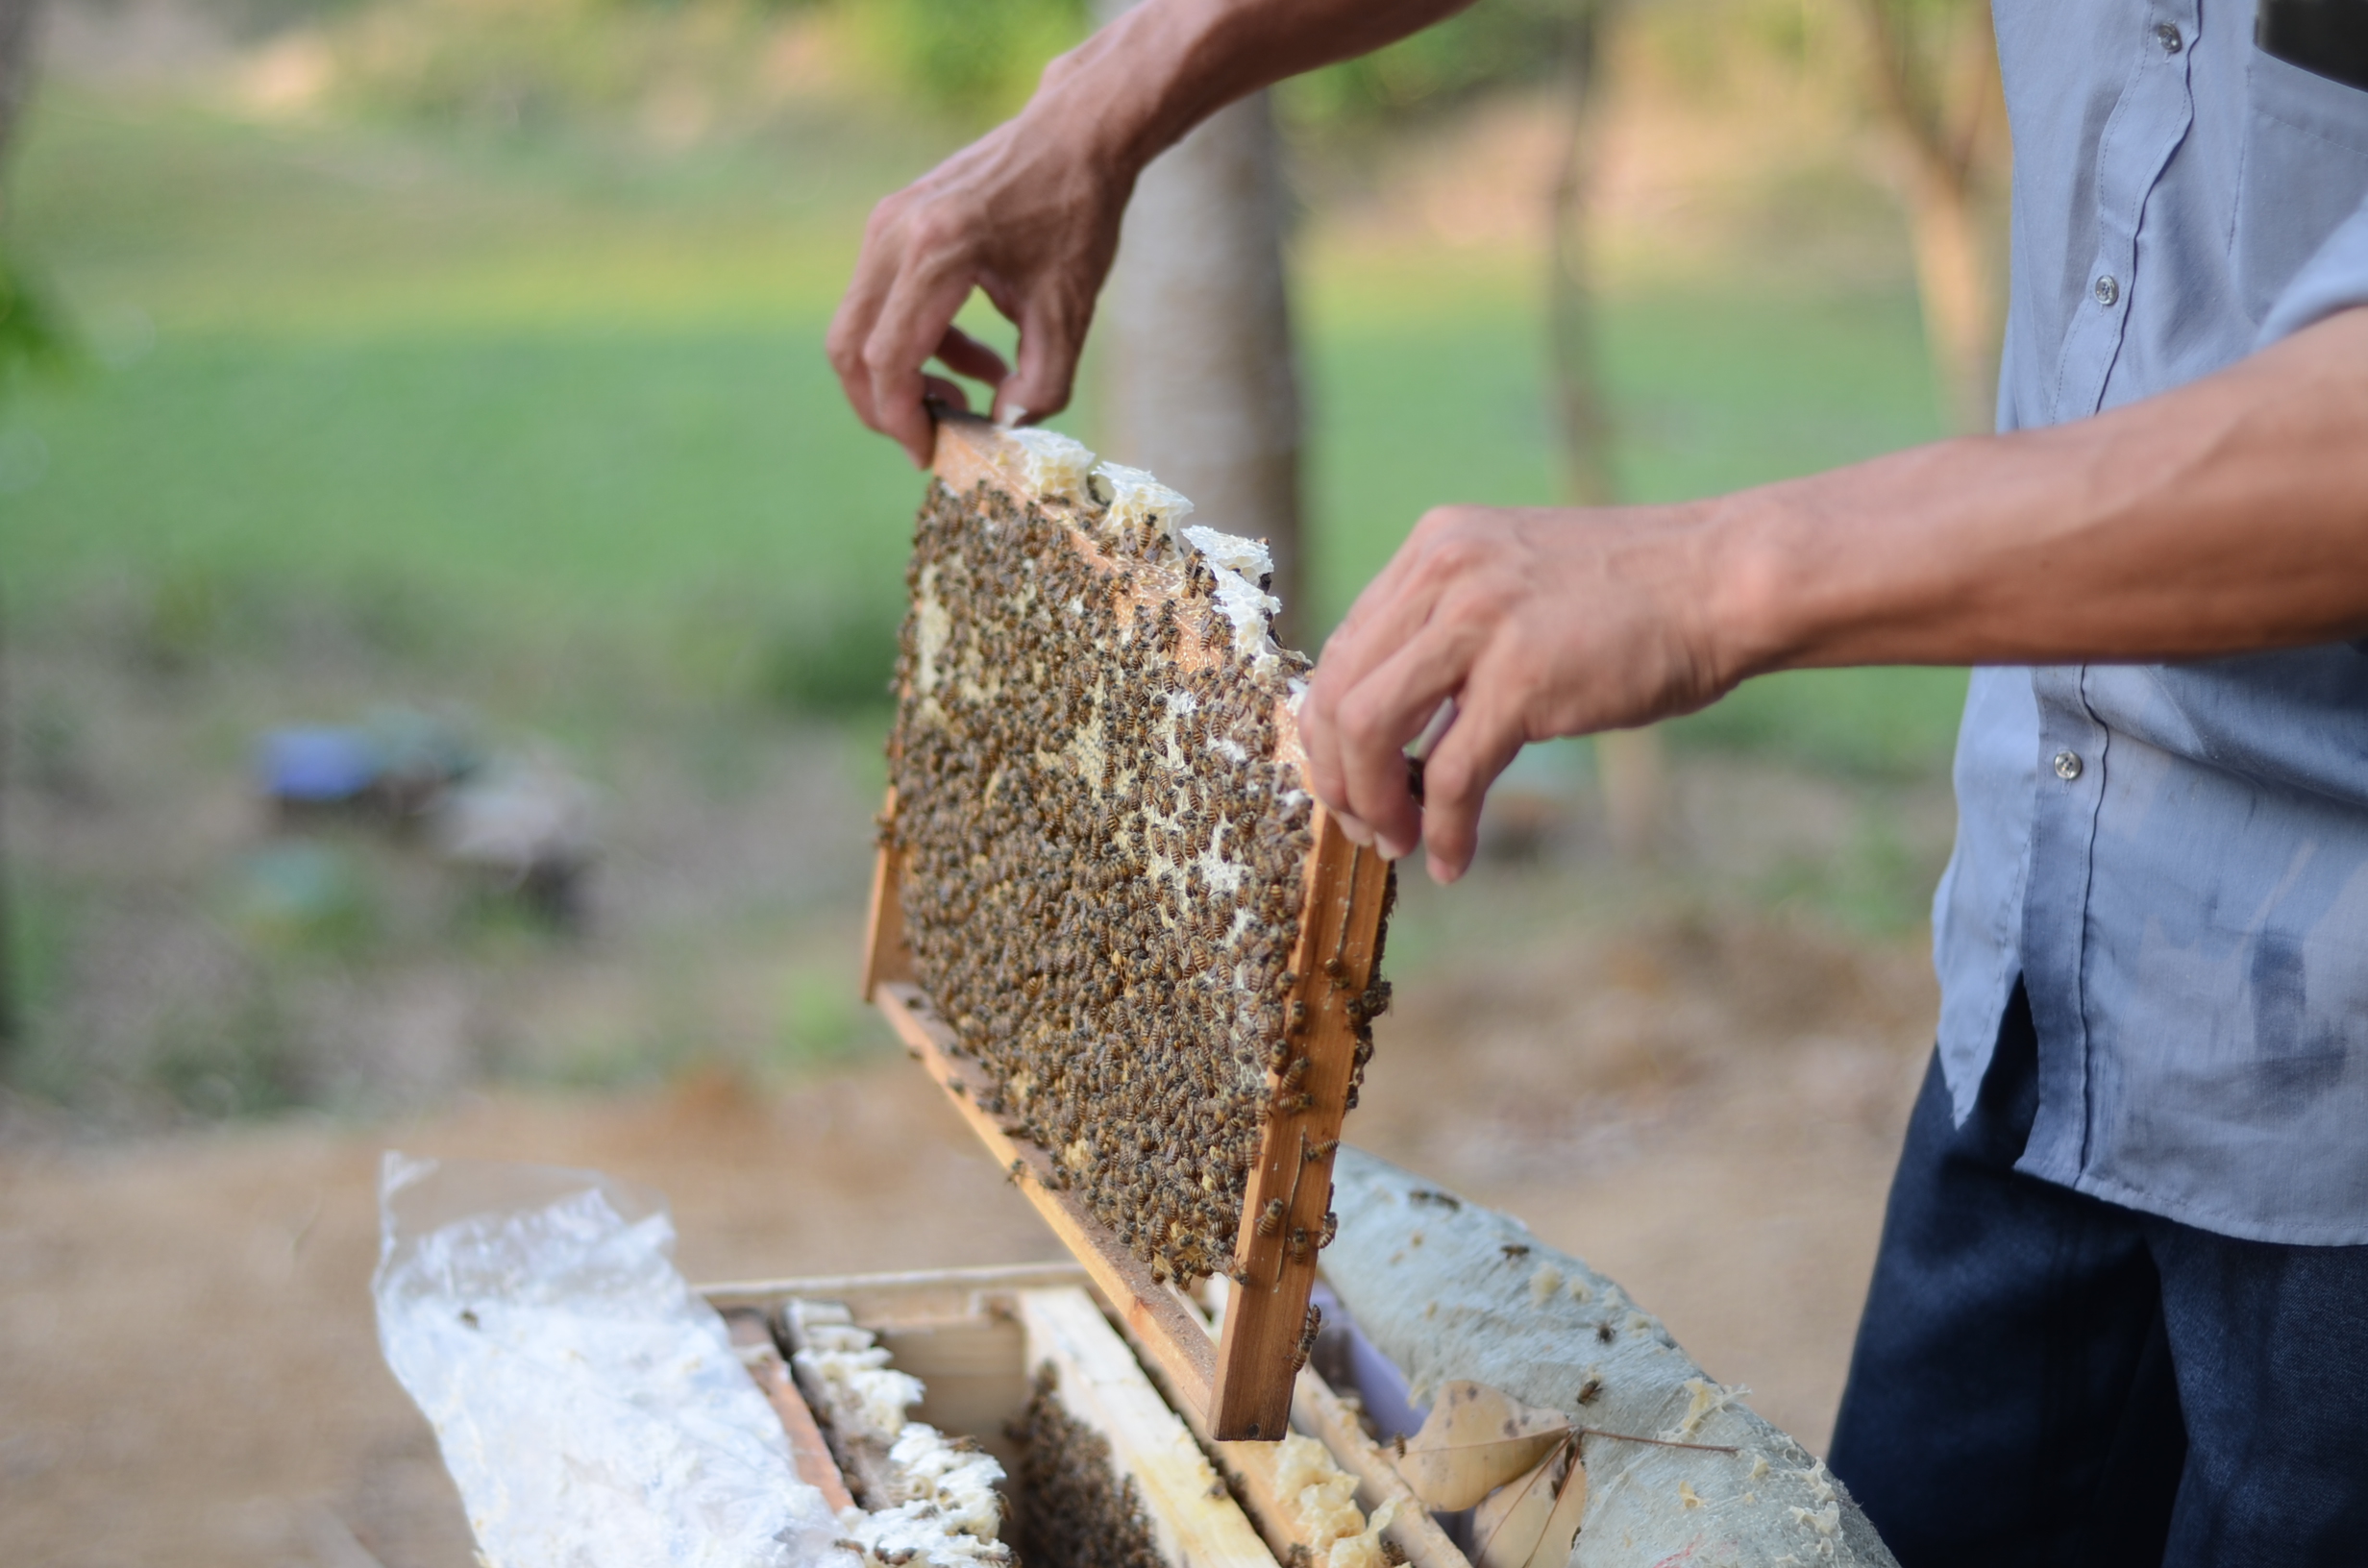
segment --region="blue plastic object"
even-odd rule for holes
[[[334,805],[355,801],[378,784],[383,766],[380,747],[367,733],[355,729],[328,727],[291,727],[267,732],[259,748],[258,769],[262,789],[271,799],[291,804]]]

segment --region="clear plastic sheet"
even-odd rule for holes
[[[821,1492],[798,1480],[780,1424],[736,1356],[721,1318],[692,1292],[670,1260],[675,1231],[659,1197],[598,1173],[530,1165],[411,1159],[390,1150],[382,1168],[382,1258],[373,1283],[382,1342],[389,1366],[433,1426],[486,1563],[499,1568],[856,1568]]]

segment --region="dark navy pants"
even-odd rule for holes
[[[2368,1564],[2368,1246],[2312,1248],[2236,1240],[2112,1205],[2013,1171],[2036,1112],[2035,1046],[2027,1003],[2018,988],[1972,1115],[1958,1129],[1936,1059],[1927,1075],[1906,1139],[1829,1460],[1906,1568],[2003,1565],[2175,1568]]]

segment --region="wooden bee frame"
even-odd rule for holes
[[[1049,1263],[734,1282],[703,1286],[699,1292],[721,1311],[788,1434],[800,1479],[821,1490],[834,1510],[852,1501],[846,1480],[786,1364],[774,1352],[791,1300],[839,1303],[891,1353],[891,1364],[921,1379],[926,1391],[911,1417],[978,1442],[1012,1470],[1019,1457],[1006,1428],[1024,1410],[1038,1367],[1052,1361],[1065,1408],[1109,1440],[1114,1472],[1133,1482],[1149,1516],[1163,1559],[1180,1568],[1273,1568],[1322,1560],[1303,1535],[1295,1482],[1284,1480],[1278,1448],[1270,1443],[1212,1443],[1191,1413],[1173,1414],[1175,1388],[1140,1336],[1110,1334],[1100,1302],[1084,1291],[1095,1273],[1076,1264]],[[1413,1568],[1472,1568],[1411,1492],[1390,1456],[1360,1425],[1359,1411],[1309,1366],[1296,1376],[1291,1418],[1358,1482],[1356,1502],[1369,1515],[1388,1503],[1394,1508],[1382,1538]],[[1196,1309],[1175,1301],[1204,1339],[1210,1332]]]
[[[1314,847],[1305,855],[1292,1012],[1304,1009],[1299,1049],[1307,1066],[1295,1087],[1270,1067],[1268,1089],[1276,1101],[1248,1177],[1234,1258],[1245,1278],[1231,1280],[1221,1335],[1214,1347],[1190,1304],[1153,1275],[1080,1200],[1054,1182],[1051,1155],[1013,1137],[1003,1119],[980,1104],[991,1086],[981,1066],[955,1053],[955,1034],[920,988],[904,931],[897,859],[883,847],[876,872],[864,967],[864,991],[1121,1315],[1209,1434],[1220,1440],[1280,1440],[1289,1429],[1294,1382],[1331,1189],[1331,1172],[1354,1066],[1358,1000],[1371,984],[1390,870],[1377,853],[1352,845],[1320,803],[1312,818]],[[1035,501],[1020,480],[1017,447],[981,420],[954,418],[940,424],[934,466],[937,478],[958,494],[982,484],[1001,489],[1022,504]],[[1298,758],[1295,732],[1284,715],[1284,756]],[[883,821],[893,821],[898,805],[891,790]]]

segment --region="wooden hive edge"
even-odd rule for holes
[[[1293,1388],[1292,1425],[1322,1444],[1343,1471],[1358,1480],[1357,1502],[1369,1518],[1387,1502],[1394,1504],[1392,1519],[1382,1531],[1383,1540],[1395,1544],[1415,1568],[1472,1568],[1469,1561],[1413,1493],[1389,1456],[1363,1429],[1356,1415],[1313,1367],[1298,1371]],[[1310,1547],[1291,1531],[1297,1500],[1287,1496],[1280,1472],[1281,1451],[1277,1443],[1218,1440],[1188,1409],[1179,1411],[1234,1490],[1279,1562],[1288,1563]]]

